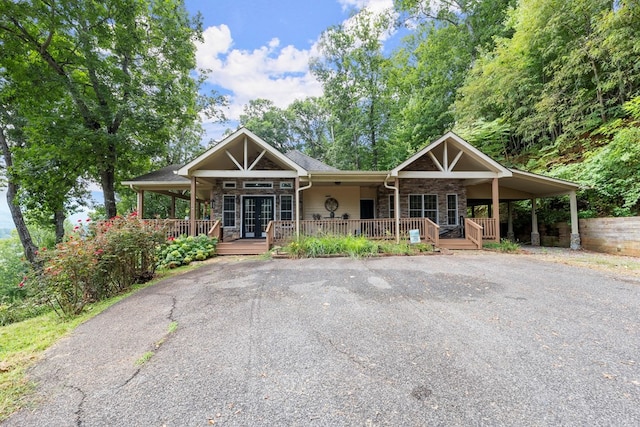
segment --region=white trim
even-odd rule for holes
[[[274,189],[273,182],[269,181],[245,181],[244,180],[242,189],[251,189],[255,190],[262,189]]]
[[[292,176],[307,176],[307,171],[299,165],[274,148],[252,132],[245,128],[240,128],[235,132],[228,136],[192,161],[179,169],[176,174],[183,176],[194,176],[194,173],[200,171],[195,170],[199,167],[213,155],[223,150],[226,150],[227,146],[237,142],[239,137],[244,136],[244,143],[249,137],[257,146],[266,151],[290,170],[285,172],[297,172]],[[244,173],[249,172],[254,173],[260,171],[246,171],[246,161],[244,167]],[[216,175],[195,175],[196,176],[225,176],[220,174]],[[210,172],[222,172],[220,171],[207,171]],[[245,156],[247,152],[245,148],[244,152]],[[242,164],[239,169],[243,169]]]
[[[223,193],[222,206],[222,227],[236,228],[237,227],[236,222],[237,224],[237,199],[236,195],[224,194]],[[225,210],[225,199],[226,197],[230,197],[234,199],[233,205],[234,207],[233,214],[234,212],[234,225],[225,225],[225,212],[232,212],[229,210]]]
[[[291,220],[294,220],[294,198],[293,194],[280,194],[279,197],[278,216],[280,220],[284,220],[282,218],[282,211],[283,213],[282,204],[282,200],[285,196],[286,197],[290,198],[291,202],[291,210],[287,210],[284,212],[290,212],[291,214]]]
[[[226,170],[198,170],[192,172],[191,176],[207,178],[238,178],[236,179],[245,178],[294,178],[298,176],[297,172],[293,171],[259,170],[248,171]]]
[[[459,216],[458,209],[459,197],[457,193],[447,193],[445,197],[446,197],[446,211],[447,225],[451,226],[455,226],[459,225],[458,214]],[[449,223],[449,211],[451,210],[449,204],[449,196],[454,196],[455,198],[455,211],[454,222],[453,224]]]
[[[435,200],[436,212],[435,219],[434,223],[439,224],[439,201],[438,194],[432,193],[411,193],[407,195],[408,207],[407,215],[411,219],[411,199],[410,201],[411,196],[421,196],[421,217],[426,218],[430,218],[425,215],[424,200],[424,196],[435,196]]]
[[[237,188],[237,184],[236,181],[224,181],[223,184],[223,189],[235,189]]]
[[[282,189],[293,189],[294,187],[294,183],[290,181],[284,181],[279,183],[279,188]]]
[[[440,179],[447,178],[454,179],[493,178],[504,176],[496,172],[480,171],[454,171],[450,172],[430,171],[400,171],[397,176],[400,178],[435,179]]]

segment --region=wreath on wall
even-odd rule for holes
[[[335,198],[331,197],[325,200],[325,204],[324,205],[326,210],[332,213],[333,213],[338,209],[339,205],[338,201]]]

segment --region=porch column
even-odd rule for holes
[[[494,221],[496,229],[496,234],[495,241],[500,243],[500,230],[499,217],[500,219],[499,210],[499,188],[498,177],[493,178],[492,185],[492,217]]]
[[[579,231],[579,223],[577,207],[577,200],[575,191],[571,191],[569,194],[570,201],[571,221],[571,228],[570,245],[570,249],[577,250],[581,248],[581,241]]]
[[[190,223],[189,227],[191,236],[195,236],[196,232],[196,216],[197,206],[196,181],[196,177],[191,177],[190,196]]]
[[[400,201],[399,182],[400,182],[398,177],[396,177],[394,185],[395,189],[394,200],[395,208],[394,206],[395,220],[395,225],[396,243],[399,244],[400,242]]]
[[[511,242],[515,241],[515,237],[513,229],[513,215],[512,202],[508,200],[507,204],[508,214],[508,228],[507,237]]]
[[[538,229],[538,223],[537,219],[536,208],[537,201],[534,197],[531,201],[532,205],[531,211],[532,219],[531,246],[540,246],[540,235]]]
[[[144,190],[139,190],[137,194],[137,213],[139,217],[140,218],[144,218],[143,214],[144,210]]]
[[[171,196],[170,208],[169,215],[170,218],[175,218],[176,216],[176,198],[175,196]]]

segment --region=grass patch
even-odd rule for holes
[[[502,239],[501,242],[487,242],[483,244],[483,248],[496,251],[508,253],[512,253],[519,252],[520,248],[520,245],[507,239]]]
[[[137,366],[141,366],[147,362],[152,358],[155,353],[151,351],[149,351],[145,353],[135,362],[136,367]]]
[[[134,287],[130,292],[86,306],[84,312],[78,316],[67,319],[61,319],[53,311],[16,323],[0,327],[0,422],[22,407],[29,404],[28,396],[34,391],[35,385],[27,379],[26,374],[27,369],[40,359],[44,351],[60,339],[72,331],[79,325],[97,315],[117,302],[142,289],[152,285],[164,279],[191,271],[203,265],[199,263],[172,270],[159,270],[154,280]],[[175,332],[178,322],[172,322],[169,326],[169,333]]]

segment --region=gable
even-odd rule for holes
[[[448,132],[444,136],[425,147],[390,172],[392,176],[411,178],[486,178],[511,176],[511,171],[501,165],[452,132]]]
[[[301,176],[306,175],[306,171],[300,166],[245,128],[241,128],[221,141],[194,160],[178,170],[178,174],[182,176],[218,177],[261,177],[274,176],[280,173],[284,176]]]

